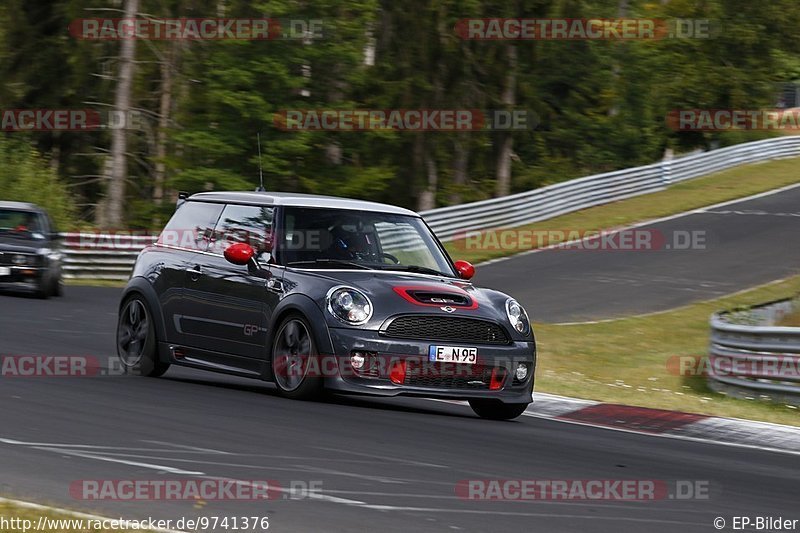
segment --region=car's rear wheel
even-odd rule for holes
[[[522,414],[527,409],[528,403],[506,403],[493,399],[473,399],[469,401],[470,406],[476,414],[482,418],[494,420],[508,420],[516,418]]]
[[[292,315],[283,320],[278,328],[273,342],[272,359],[272,369],[278,392],[281,396],[294,399],[306,400],[318,398],[322,390],[322,378],[319,374],[319,362],[311,332],[310,327],[305,319],[298,315]]]
[[[158,360],[156,336],[152,316],[145,301],[137,294],[127,299],[123,305],[119,316],[117,330],[117,351],[121,362],[127,373],[151,377],[157,377],[163,375],[169,367],[169,363],[163,363]]]

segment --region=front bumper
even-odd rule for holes
[[[26,266],[0,266],[0,287],[5,288],[37,288],[40,283],[48,276],[48,269],[44,267]],[[8,269],[9,273],[4,275],[2,269]]]
[[[333,346],[336,372],[326,374],[325,387],[340,392],[393,397],[399,395],[464,400],[482,398],[493,398],[508,403],[531,403],[536,361],[535,344],[532,340],[528,342],[515,342],[505,345],[462,343],[450,341],[430,341],[390,338],[382,336],[376,331],[342,328],[328,328]],[[477,347],[478,358],[476,365],[448,363],[431,363],[427,360],[430,345]],[[353,369],[350,363],[350,356],[354,351],[369,354],[368,359],[370,363],[360,370]],[[392,367],[400,361],[405,361],[407,371],[402,383],[393,382],[390,378]],[[522,381],[516,379],[514,371],[519,363],[527,364],[528,376]],[[505,369],[496,373],[493,383],[491,378],[493,369]]]

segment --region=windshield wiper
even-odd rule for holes
[[[361,269],[372,270],[371,268],[365,265],[350,261],[325,258],[321,258],[315,260],[299,261],[289,262],[286,266],[316,265],[339,266],[346,266]]]
[[[453,276],[431,268],[417,265],[388,265],[382,268],[385,270],[391,270],[406,271],[410,272],[428,274],[449,277],[453,277]]]

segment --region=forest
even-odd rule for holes
[[[680,109],[766,109],[778,106],[783,87],[800,79],[800,3],[795,0],[314,0],[3,0],[0,7],[0,110],[84,110],[98,121],[90,128],[23,131],[4,125],[0,138],[0,199],[33,201],[49,209],[61,228],[156,228],[174,210],[176,191],[247,190],[256,188],[261,165],[266,189],[335,195],[382,201],[422,210],[510,194],[585,175],[651,163],[671,154],[710,149],[780,133],[761,131],[675,131],[667,117]],[[401,110],[475,110],[524,114],[531,120],[522,128],[421,129],[383,128],[287,128],[286,114],[311,110],[343,112]],[[476,38],[469,21],[496,19],[630,19],[663,21],[668,25],[701,20],[711,28],[706,34],[624,39],[503,38],[485,32]],[[159,21],[194,19],[280,20],[281,33],[265,38],[171,38],[150,34],[132,38],[103,37],[102,26],[82,23],[87,20],[134,19],[153,29]]]

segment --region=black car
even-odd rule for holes
[[[141,251],[120,303],[117,336],[118,353],[125,368],[134,373],[159,377],[173,364],[274,381],[281,396],[302,399],[315,397],[324,389],[336,392],[388,396],[402,395],[467,400],[478,415],[498,420],[518,417],[532,400],[536,353],[532,329],[527,314],[515,300],[497,291],[478,288],[468,281],[475,271],[467,261],[453,261],[420,216],[400,207],[341,198],[268,192],[210,192],[181,197],[177,210],[155,243]]]
[[[61,267],[62,258],[60,237],[47,213],[36,205],[28,203],[0,201],[0,288],[22,289],[32,291],[38,297],[60,296],[64,293]]]

